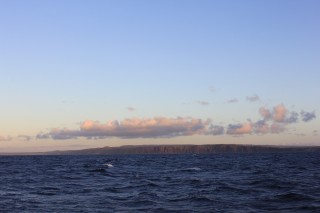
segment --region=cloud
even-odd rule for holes
[[[24,135],[19,135],[18,138],[20,138],[26,141],[30,141],[32,138],[32,136]]]
[[[127,110],[130,111],[135,111],[136,109],[132,107],[127,107]]]
[[[52,129],[48,134],[39,134],[37,138],[46,138],[50,137],[57,140],[73,139],[78,137],[95,138],[117,137],[120,138],[169,138],[179,136],[183,136],[201,134],[218,134],[218,129],[209,127],[212,121],[208,120],[204,121],[200,119],[178,117],[176,118],[156,117],[158,118],[142,119],[135,118],[131,119],[126,119],[120,122],[116,120],[107,122],[108,123],[103,124],[97,121],[86,120],[82,123],[79,130],[59,129]]]
[[[0,142],[3,141],[10,141],[13,139],[9,136],[5,137],[4,136],[0,136]]]
[[[274,106],[273,113],[273,120],[277,122],[284,122],[286,116],[287,110],[283,104],[281,104],[277,105],[275,108]]]
[[[272,114],[271,114],[270,110],[263,107],[262,106],[259,110],[260,115],[262,116],[264,120],[268,120],[272,118]]]
[[[246,122],[248,123],[240,124],[229,124],[227,131],[227,134],[234,135],[248,134],[252,133],[252,123],[250,122]]]
[[[298,122],[299,113],[298,115],[298,113],[293,111],[292,113],[291,111],[290,117],[286,118],[285,121],[287,123],[294,123]]]
[[[217,125],[213,125],[211,124],[206,132],[206,135],[223,135],[224,133],[224,127],[222,126]]]
[[[230,99],[226,102],[229,103],[237,103],[238,101],[238,99],[234,98],[232,99]]]
[[[198,104],[205,106],[209,105],[210,103],[206,101],[197,101]]]
[[[284,131],[285,129],[285,128],[284,124],[278,123],[273,123],[270,127],[270,132],[273,133],[280,133]]]
[[[60,129],[56,128],[54,129],[52,129],[49,134],[45,135],[47,136],[43,135],[43,136],[48,138],[50,137],[55,140],[61,140],[74,139],[82,135],[80,133],[78,130]]]
[[[316,115],[314,111],[313,112],[309,112],[301,111],[301,113],[300,113],[302,117],[302,119],[305,123],[306,122],[310,121],[316,118]]]
[[[36,139],[46,139],[50,138],[49,134],[41,133],[40,133],[36,135]]]
[[[299,115],[296,111],[289,112],[286,107],[282,104],[278,104],[277,106],[273,107],[272,111],[264,107],[259,108],[259,112],[263,119],[256,122],[254,126],[255,128],[255,132],[259,134],[273,133],[275,134],[280,133],[286,130],[285,126],[292,123],[297,123],[299,119]]]
[[[297,123],[299,121],[299,113],[292,111],[291,112],[282,104],[278,104],[278,105],[274,107],[272,111],[264,107],[259,108],[259,112],[263,119],[259,121],[254,124],[256,134],[257,133],[280,133],[286,130],[286,126],[293,123]],[[309,121],[315,118],[316,117],[315,112],[308,112],[302,111],[300,114],[301,115],[301,119],[305,122]],[[271,124],[267,125],[269,121]]]
[[[272,120],[275,122],[283,122],[292,123],[297,122],[298,118],[298,113],[294,112],[291,112],[290,117],[286,117],[287,115],[288,110],[286,108],[283,104],[278,104],[280,105],[275,106],[272,111],[264,107],[261,107],[259,110],[260,115],[262,116],[264,120]]]
[[[254,124],[254,132],[258,134],[264,134],[269,133],[270,129],[268,124],[267,124],[266,120],[260,120],[255,123]]]
[[[299,113],[292,111],[291,112],[282,104],[278,104],[278,105],[274,107],[272,111],[264,107],[261,107],[259,110],[260,115],[262,116],[264,120],[271,120],[275,122],[286,123],[286,124],[293,123],[297,123],[299,119]],[[300,112],[301,116],[305,115],[304,121],[308,120],[309,119],[313,119],[314,113],[312,113]]]
[[[215,92],[216,91],[214,86],[211,86],[208,88],[210,92]]]
[[[87,120],[79,124],[79,128],[77,129],[55,128],[46,133],[41,132],[34,137],[38,139],[46,139],[63,140],[80,138],[95,139],[102,139],[110,137],[123,138],[169,138],[181,136],[202,135],[232,135],[255,134],[269,134],[267,133],[277,134],[286,131],[287,126],[302,120],[306,122],[316,118],[315,112],[308,112],[302,111],[300,114],[294,111],[288,111],[286,107],[282,104],[279,104],[270,109],[263,107],[259,108],[259,114],[263,117],[255,121],[248,120],[247,122],[235,124],[230,124],[225,127],[220,125],[216,125],[209,119],[204,120],[190,117],[184,117],[170,118],[166,117],[144,118],[137,118],[125,119],[121,121],[113,120],[105,123],[101,123],[98,121]],[[29,140],[31,137],[23,135],[18,136]],[[9,138],[0,137],[0,141],[6,140]],[[314,132],[313,135],[318,134],[318,132]]]
[[[254,95],[250,96],[247,96],[246,99],[247,101],[254,102],[260,101],[260,99],[258,95]]]

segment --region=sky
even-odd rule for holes
[[[320,123],[318,114],[320,110],[319,88],[320,72],[320,2],[316,0],[302,1],[293,0],[243,1],[228,0],[224,1],[168,0],[157,1],[141,0],[104,1],[60,0],[18,0],[4,1],[0,2],[0,105],[0,152],[21,152],[78,149],[96,147],[147,144],[220,144],[295,145],[320,145]]]

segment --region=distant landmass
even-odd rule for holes
[[[125,154],[201,154],[224,153],[244,153],[277,152],[320,152],[320,146],[299,147],[293,146],[292,147],[286,146],[277,146],[255,145],[246,145],[224,144],[216,144],[214,145],[144,145],[113,147],[108,147],[85,149],[81,150],[59,151],[46,152],[40,154],[51,155],[102,155]]]
[[[212,145],[134,145],[115,147],[110,147],[94,148],[79,150],[57,151],[44,152],[22,153],[0,153],[0,155],[109,155],[132,154],[203,154],[226,153],[256,153],[289,152],[320,152],[320,146],[306,146],[302,147],[294,146],[278,146],[256,145],[247,145],[225,144],[216,144]]]

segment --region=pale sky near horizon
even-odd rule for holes
[[[1,0],[0,5],[0,95],[1,99],[0,124],[0,152],[43,151],[61,149],[78,149],[92,147],[146,144],[215,144],[219,143],[287,145],[320,145],[320,122],[318,116],[320,109],[319,89],[320,73],[320,1],[291,1],[269,1],[201,1],[169,0],[155,1],[129,0],[115,1],[47,0],[43,1]]]

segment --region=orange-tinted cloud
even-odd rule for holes
[[[229,125],[227,130],[227,134],[233,135],[248,134],[252,133],[252,123],[250,122],[246,122],[248,123],[240,124],[231,124]]]
[[[270,129],[268,124],[266,120],[261,120],[257,121],[254,125],[254,132],[258,134],[265,134],[270,132]]]
[[[269,120],[272,116],[272,115],[269,109],[267,109],[263,107],[262,106],[259,110],[260,115],[262,116],[264,120]]]
[[[204,121],[200,119],[188,118],[184,118],[180,117],[176,118],[156,117],[157,118],[143,119],[136,118],[130,119],[126,119],[122,121],[118,121],[116,120],[103,123],[96,121],[87,120],[82,123],[79,130],[59,129],[53,129],[47,134],[41,134],[42,139],[49,136],[54,139],[70,139],[79,137],[96,138],[114,137],[125,138],[156,138],[163,137],[167,138],[179,136],[183,136],[201,134],[217,134],[217,128],[209,128],[211,121],[209,120]]]
[[[277,134],[285,131],[288,125],[298,122],[299,118],[299,114],[294,111],[289,112],[283,104],[279,104],[271,110],[262,107],[258,110],[263,119],[253,122],[250,120],[247,122],[235,124],[230,124],[226,127],[214,124],[210,119],[204,120],[195,118],[187,117],[167,118],[169,117],[142,118],[135,118],[125,119],[121,121],[115,120],[109,121],[105,123],[101,123],[97,121],[88,120],[81,123],[78,129],[73,130],[67,129],[56,128],[47,133],[41,133],[36,136],[37,139],[46,139],[50,138],[58,140],[71,139],[82,137],[90,139],[100,139],[108,137],[127,138],[168,138],[180,136],[201,135],[221,135],[225,134],[230,135],[257,134],[265,134],[270,133]],[[309,113],[304,111],[300,114],[303,121],[307,122],[315,118],[315,113],[313,112]],[[0,136],[0,141],[6,139]],[[28,139],[29,137],[23,136],[19,136]]]
[[[270,132],[273,133],[280,133],[284,131],[285,129],[285,125],[282,123],[275,123],[271,124],[270,128]]]
[[[285,121],[286,113],[287,115],[287,110],[283,104],[281,104],[277,105],[275,108],[274,106],[273,113],[273,120],[277,122],[283,122]]]
[[[0,136],[0,142],[3,141],[9,141],[13,139],[9,136],[5,137],[4,136]]]

